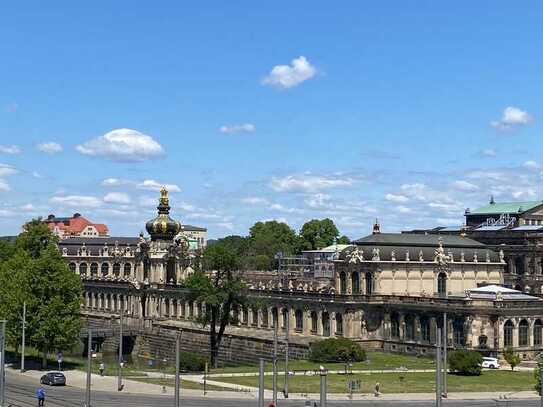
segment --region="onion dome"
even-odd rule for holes
[[[181,226],[180,222],[173,220],[169,215],[170,207],[169,205],[168,192],[165,187],[162,187],[160,194],[159,205],[157,206],[158,212],[158,216],[146,223],[146,229],[150,236],[152,241],[162,240],[171,241],[181,230]]]

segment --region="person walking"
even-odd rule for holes
[[[104,376],[105,365],[102,361],[102,363],[100,363],[99,368],[100,376]]]
[[[45,398],[45,390],[40,386],[36,391],[36,396],[38,400],[38,407],[42,407],[44,406]]]

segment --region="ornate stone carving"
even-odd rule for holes
[[[380,261],[380,252],[379,248],[373,248],[372,253],[372,261]]]
[[[419,260],[420,262],[424,262],[424,255],[422,250],[420,250],[419,253]]]
[[[362,250],[357,247],[355,247],[348,256],[348,262],[353,264],[362,262],[364,259],[363,254],[364,256],[363,250]]]

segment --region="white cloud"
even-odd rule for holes
[[[0,153],[10,154],[11,155],[20,154],[22,151],[19,146],[15,145],[0,145]]]
[[[289,208],[282,205],[282,204],[275,203],[270,205],[269,209],[275,211],[283,212],[288,213],[299,213],[304,212],[300,209],[294,208]]]
[[[31,212],[35,210],[36,209],[33,204],[29,203],[28,203],[24,205],[20,208],[24,211]]]
[[[478,186],[474,184],[464,180],[457,180],[452,183],[452,187],[455,189],[468,192],[476,191],[480,188]]]
[[[102,206],[102,201],[98,198],[91,196],[71,195],[66,196],[56,196],[51,198],[50,201],[52,203],[56,203],[61,204],[72,207],[83,208],[96,208]]]
[[[193,205],[185,202],[181,202],[179,203],[174,205],[174,206],[176,209],[178,208],[186,212],[192,212],[197,210],[197,208]]]
[[[245,123],[244,124],[226,125],[221,126],[219,130],[221,133],[226,134],[250,133],[253,133],[256,129],[255,124]]]
[[[215,224],[215,225],[221,228],[223,228],[231,231],[232,230],[234,229],[234,224],[231,222],[219,222]]]
[[[170,192],[180,192],[181,189],[175,184],[164,184],[159,182],[155,180],[144,180],[144,181],[138,184],[137,185],[138,190],[139,189],[155,191],[160,191],[162,187],[164,187]]]
[[[306,205],[310,207],[310,208],[317,209],[330,208],[332,205],[330,201],[332,197],[328,194],[320,193],[316,193],[306,198],[305,201]]]
[[[250,205],[254,205],[267,204],[268,202],[268,200],[264,198],[258,197],[247,197],[241,199],[242,202]]]
[[[523,167],[530,170],[540,170],[543,166],[539,163],[535,161],[531,160],[529,160],[523,163]]]
[[[9,185],[5,180],[1,179],[0,180],[0,191],[4,191],[5,192],[12,190],[11,189]]]
[[[109,193],[108,193],[104,196],[103,201],[107,203],[120,204],[129,204],[131,201],[130,197],[127,193],[119,192],[111,192]]]
[[[388,193],[387,195],[386,193],[385,199],[392,202],[400,203],[404,203],[409,201],[409,198],[403,195],[399,195]]]
[[[296,58],[291,61],[291,65],[280,65],[274,66],[268,75],[263,79],[262,83],[268,85],[284,89],[290,88],[296,86],[305,81],[315,76],[317,72],[316,68],[310,64],[308,60],[303,56]]]
[[[4,164],[0,163],[0,178],[3,178],[12,175],[17,174],[18,172],[16,168],[8,164]]]
[[[412,211],[412,209],[408,207],[401,205],[400,205],[396,207],[396,209],[398,212],[404,214],[413,212]]]
[[[280,178],[272,177],[271,186],[275,191],[285,192],[283,191],[303,191],[310,192],[337,187],[350,186],[354,183],[354,180],[350,178],[335,176],[320,176],[308,174],[302,174],[298,175],[290,175]]]
[[[501,119],[496,121],[490,122],[491,126],[501,131],[513,129],[515,127],[519,126],[526,125],[533,121],[533,117],[526,112],[516,107],[509,106],[504,109]]]
[[[124,185],[125,185],[131,182],[124,180],[116,178],[107,178],[103,180],[102,179],[101,185],[107,187],[112,187]]]
[[[63,149],[62,145],[58,143],[54,142],[43,142],[38,144],[37,144],[36,148],[40,151],[50,154],[54,154],[62,151]]]
[[[90,140],[76,147],[79,152],[86,155],[95,156],[100,156],[113,161],[126,162],[138,162],[147,160],[158,157],[164,154],[164,150],[162,146],[150,136],[134,130],[122,128],[114,130],[102,136]]]

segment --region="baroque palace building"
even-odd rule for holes
[[[448,347],[474,349],[496,356],[511,346],[525,358],[532,358],[543,349],[543,299],[504,286],[508,263],[505,250],[471,239],[463,234],[409,233],[381,233],[376,224],[371,235],[335,249],[334,255],[329,258],[333,265],[332,273],[310,277],[307,269],[286,273],[248,273],[250,306],[233,311],[235,323],[227,328],[227,339],[219,356],[224,359],[244,361],[270,355],[274,324],[278,327],[280,337],[289,337],[289,351],[293,357],[305,356],[310,342],[328,337],[348,337],[365,347],[422,354],[435,352],[436,328],[447,314]],[[82,314],[90,324],[108,326],[121,311],[130,325],[141,328],[142,338],[135,352],[145,349],[155,352],[171,352],[171,340],[173,332],[183,332],[187,337],[186,350],[204,351],[208,329],[197,322],[206,309],[205,304],[189,301],[181,283],[191,273],[198,258],[191,248],[179,222],[171,218],[167,191],[163,189],[160,196],[157,217],[145,224],[149,237],[92,239],[74,238],[60,241],[59,247],[71,270],[81,276],[83,283]]]

